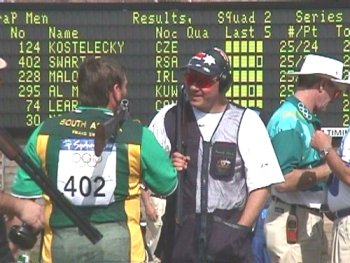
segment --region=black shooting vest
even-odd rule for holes
[[[238,132],[241,120],[245,109],[235,104],[229,104],[220,121],[212,137],[210,142],[204,142],[191,106],[187,102],[184,108],[185,112],[182,124],[182,132],[185,154],[191,157],[187,170],[183,174],[182,186],[183,190],[183,220],[191,216],[200,215],[200,229],[199,238],[204,240],[204,248],[205,246],[207,220],[206,215],[213,212],[217,209],[227,211],[228,214],[234,209],[243,210],[247,197],[247,191],[244,164],[238,146]],[[166,113],[164,123],[167,135],[172,145],[172,153],[175,149],[176,135],[176,105]],[[221,172],[225,168],[227,162],[231,164],[227,174]]]

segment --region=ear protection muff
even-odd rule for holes
[[[220,92],[225,93],[232,83],[233,79],[232,76],[229,71],[229,63],[226,57],[226,55],[221,49],[215,48],[214,49],[216,53],[216,56],[219,61],[220,65],[222,68],[223,69],[219,76],[219,88]]]
[[[232,83],[233,79],[232,80],[232,76],[229,71],[228,68],[224,68],[226,69],[219,75],[219,88],[220,92],[221,92],[225,93],[228,89]]]

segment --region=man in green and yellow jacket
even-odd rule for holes
[[[79,89],[79,105],[75,110],[45,121],[34,131],[25,147],[25,151],[50,179],[61,193],[75,206],[79,213],[89,220],[102,234],[103,238],[95,245],[91,244],[73,223],[52,201],[21,168],[17,173],[12,186],[12,194],[18,197],[34,199],[44,197],[45,225],[41,250],[41,260],[46,263],[67,262],[143,262],[145,258],[145,251],[139,222],[140,218],[140,182],[144,183],[154,192],[161,195],[169,195],[174,191],[177,185],[176,171],[166,153],[158,143],[151,131],[136,121],[124,120],[118,123],[119,128],[115,136],[108,140],[100,156],[96,156],[94,150],[94,139],[96,127],[113,116],[127,92],[127,79],[124,67],[118,61],[108,58],[91,58],[83,62],[79,69],[78,85]]]

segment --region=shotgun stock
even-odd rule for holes
[[[100,156],[107,142],[110,138],[115,137],[119,128],[120,122],[121,121],[126,119],[129,117],[128,100],[124,99],[121,102],[120,106],[114,116],[109,119],[101,124],[98,125],[95,132],[94,145],[94,151],[96,156]]]

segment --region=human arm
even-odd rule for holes
[[[25,199],[29,198],[34,199],[41,198],[43,191],[35,182],[27,172],[21,167],[19,167],[12,183],[11,189],[12,195],[21,198],[25,198]],[[37,142],[38,134],[42,126],[40,126],[34,130],[24,148],[24,152],[34,164],[38,167],[42,167],[42,162],[37,152]]]
[[[3,192],[0,192],[0,213],[3,214],[14,215],[22,221],[37,230],[41,228],[43,223],[43,210],[42,206],[29,199],[20,199]]]
[[[24,179],[19,176],[15,178],[12,189],[15,196],[16,192],[21,192],[14,186],[22,184],[18,183],[21,179],[25,186],[25,182],[34,182],[34,191],[30,189],[24,192],[24,196],[28,198],[35,198],[33,192],[38,191],[40,195],[45,191],[46,200],[52,200],[55,204],[82,232],[93,244],[102,238],[101,233],[91,225],[88,218],[84,218],[73,206],[75,203],[68,200],[63,197],[63,192],[67,189],[60,188],[60,183],[64,184],[66,180],[60,180],[60,176],[69,176],[71,172],[64,169],[63,173],[60,170],[61,160],[60,155],[62,148],[62,140],[58,136],[51,145],[50,137],[51,131],[47,130],[40,135],[36,135],[35,142],[35,155],[46,165],[38,165],[31,158],[29,154],[23,153],[15,142],[11,138],[11,136],[7,136],[7,140],[12,144],[12,146],[17,152],[18,157],[10,158],[15,160],[18,165],[24,170],[24,176],[27,180]],[[31,248],[35,240],[31,239],[30,243],[24,244],[14,237],[11,239],[18,244],[23,249],[27,249]],[[70,162],[63,162],[64,168],[71,168],[75,171],[75,165],[71,160],[71,156],[65,156],[61,159],[69,159]],[[45,213],[45,222],[51,225],[50,217],[52,213]],[[104,197],[113,202],[112,198],[109,198],[113,191],[105,191]],[[68,143],[65,141],[67,148],[75,144],[70,142],[77,139],[68,139]],[[115,188],[115,179],[109,185],[111,190]],[[94,144],[85,142],[84,147],[92,147]],[[115,165],[110,169],[112,173],[115,173]],[[57,119],[51,119],[58,124]],[[135,148],[140,149],[139,143]],[[112,174],[110,178],[114,178],[114,174]],[[79,149],[85,149],[87,148],[80,147]],[[115,154],[112,158],[114,161]],[[83,194],[78,196],[79,199]],[[11,238],[12,232],[9,233]],[[19,232],[22,230],[19,227]],[[89,177],[89,170],[87,174]],[[49,207],[53,208],[50,204]],[[57,183],[55,186],[55,180]]]
[[[316,131],[312,137],[311,142],[312,147],[319,151],[326,149],[328,150],[328,154],[326,154],[325,159],[330,168],[335,175],[343,182],[348,185],[350,185],[350,167],[342,159],[337,153],[336,149],[332,147],[332,138],[328,135],[321,131]],[[343,147],[347,148],[347,144],[349,143],[349,138],[347,134],[343,142]]]
[[[275,153],[265,126],[261,119],[259,117],[254,111],[247,109],[244,114],[239,131],[238,138],[238,146],[244,162],[248,192],[261,188],[267,187],[273,184],[284,182],[284,178]]]
[[[284,181],[283,175],[281,171],[280,167],[265,126],[256,113],[250,110],[246,110],[242,120],[239,132],[238,143],[245,165],[248,193],[247,201],[242,214],[238,222],[239,224],[247,226],[251,228],[258,217],[262,209],[265,205],[270,193],[270,186]]]
[[[306,190],[312,187],[316,184],[323,181],[327,180],[331,172],[330,167],[325,163],[320,165],[313,168],[301,169],[295,169],[285,175],[285,182],[275,185],[275,189],[279,192],[291,192],[295,191]]]
[[[42,229],[44,224],[44,211],[43,206],[30,199],[22,199],[8,195],[6,193],[6,197],[2,196],[1,202],[6,202],[8,207],[10,205],[10,210],[5,211],[7,220],[6,223],[6,227],[8,231],[14,226],[19,226],[24,223],[32,228],[33,233],[39,233],[40,229]],[[16,244],[9,240],[9,247],[12,254],[16,259],[18,256],[19,249]]]
[[[285,181],[275,186],[276,191],[281,192],[291,192],[295,191],[306,190],[321,182],[326,181],[331,172],[330,169],[326,163],[314,164],[310,164],[306,165],[305,160],[307,155],[317,155],[316,151],[305,146],[305,140],[299,132],[294,129],[291,129],[280,132],[271,139],[272,143],[280,164],[282,171],[284,174]],[[310,151],[308,154],[304,153]]]
[[[148,189],[142,189],[141,192],[141,196],[147,218],[153,221],[156,221],[158,217],[157,211],[156,210],[152,202],[150,197],[151,195],[151,191]]]
[[[151,131],[144,127],[143,130],[141,150],[141,157],[143,176],[145,182],[147,187],[153,192],[160,195],[165,196],[169,195],[176,190],[177,182],[177,173],[167,153],[158,142]]]
[[[178,152],[174,152],[171,157],[172,162],[177,171],[182,171],[187,169],[188,163],[190,161],[190,157]]]
[[[267,187],[263,187],[265,188],[260,188],[252,191],[249,194],[245,207],[241,216],[237,223],[248,227],[251,228],[258,217],[266,202],[269,196],[269,188]]]

